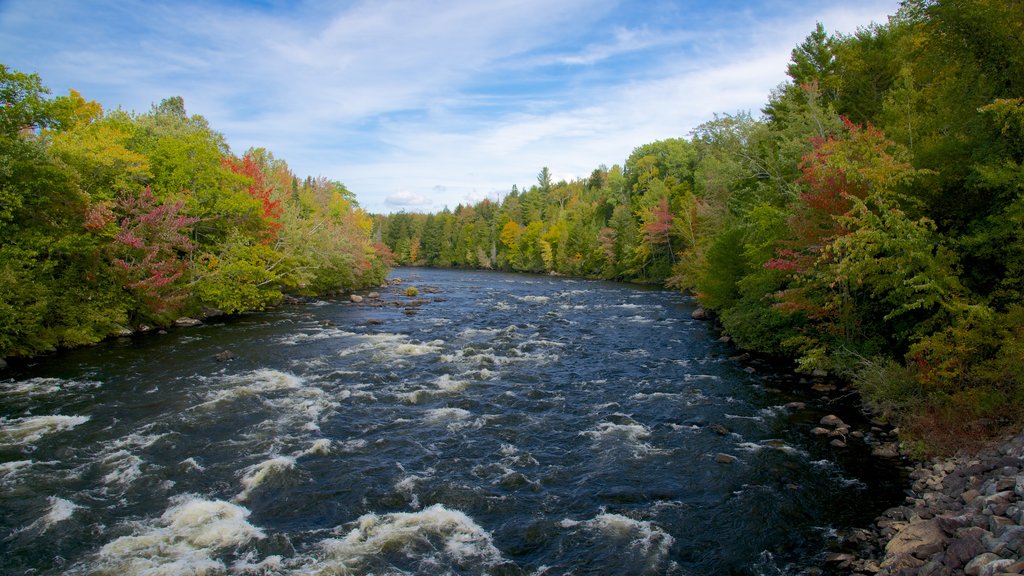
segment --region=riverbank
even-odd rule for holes
[[[972,576],[993,576],[1024,573],[1024,431],[970,457],[938,458],[916,464],[910,474],[913,483],[904,504],[887,510],[869,529],[852,530],[839,535],[827,560],[830,568],[841,574],[892,576],[948,576],[964,574]]]

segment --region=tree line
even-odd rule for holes
[[[343,184],[322,177],[299,179],[282,159],[259,147],[237,156],[202,116],[187,114],[181,97],[168,98],[145,113],[106,110],[74,91],[52,99],[38,75],[14,71],[0,64],[0,358],[94,343],[111,335],[165,325],[181,317],[258,310],[281,302],[286,293],[314,295],[381,284],[388,271],[387,250],[370,242],[372,222]]]
[[[433,214],[401,213],[374,216],[374,237],[388,246],[399,264],[513,270],[659,283],[692,292],[715,315],[723,330],[742,348],[795,359],[801,371],[827,371],[851,379],[874,408],[897,421],[921,451],[950,450],[964,441],[1024,423],[1024,6],[1017,0],[907,0],[889,20],[848,34],[829,34],[821,24],[792,52],[787,82],[773,91],[758,117],[745,113],[717,115],[685,137],[639,145],[621,166],[598,167],[586,178],[553,183],[546,167],[528,189],[513,189],[499,201],[486,200]]]

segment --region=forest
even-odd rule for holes
[[[201,115],[188,115],[181,97],[167,98],[144,114],[105,109],[74,91],[52,99],[38,75],[14,71],[0,64],[0,359],[95,343],[107,337],[164,327],[179,319],[259,310],[280,303],[287,293],[301,295],[332,293],[381,284],[389,269],[386,248],[371,244],[372,221],[343,184],[322,177],[301,179],[266,149],[250,149],[238,157]]]
[[[587,178],[554,182],[547,167],[527,190],[514,187],[503,197],[430,214],[400,213],[373,216],[373,238],[389,247],[399,265],[513,270],[662,284],[692,293],[740,348],[795,361],[799,371],[838,376],[854,384],[874,412],[900,425],[906,444],[920,455],[952,451],[1024,423],[1024,63],[1024,4],[1016,0],[907,0],[889,20],[849,34],[829,34],[821,23],[792,53],[787,82],[775,89],[758,115],[743,112],[715,116],[685,136],[639,145],[621,166],[598,166]]]

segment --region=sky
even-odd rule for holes
[[[166,97],[183,96],[188,113],[203,115],[239,156],[251,147],[265,147],[300,176],[322,176],[345,183],[368,212],[433,211],[506,195],[513,185],[528,189],[546,165],[555,181],[587,177],[597,166],[622,164],[634,148],[657,140],[684,137],[717,114],[759,113],[773,89],[783,82],[791,51],[821,22],[828,31],[849,34],[874,22],[883,23],[898,9],[899,0],[361,0],[237,0],[183,1],[0,0],[0,62],[17,71],[38,73],[56,96],[74,89],[105,108],[145,112]]]

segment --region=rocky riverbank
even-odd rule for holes
[[[839,534],[833,551],[827,557],[830,571],[841,574],[892,576],[950,576],[954,575],[989,576],[1024,573],[1024,432],[972,457],[946,458],[917,464],[909,475],[914,482],[904,505],[888,509],[869,530],[858,529]]]

